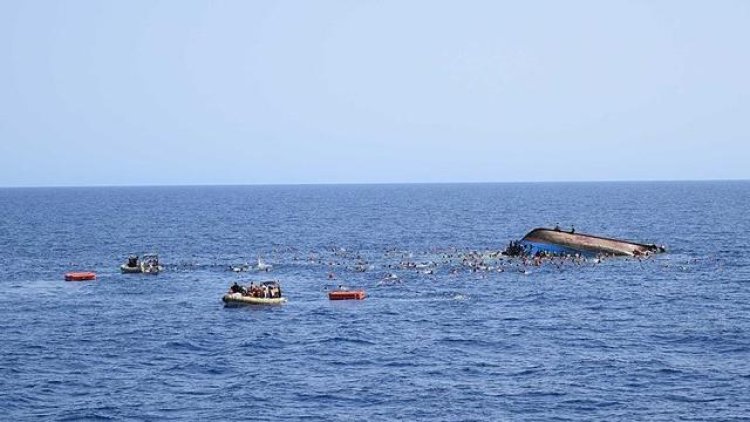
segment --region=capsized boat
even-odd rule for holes
[[[626,240],[598,236],[570,231],[562,231],[557,227],[553,229],[543,228],[536,228],[529,232],[518,242],[511,242],[508,253],[512,255],[546,253],[557,255],[577,254],[593,256],[598,254],[621,256],[641,256],[656,253],[665,252],[665,247],[654,244],[644,244]]]
[[[248,286],[242,286],[236,283],[231,286],[229,290],[222,298],[225,306],[240,305],[280,305],[287,302],[287,298],[283,297],[280,285],[278,281],[273,280],[269,281],[263,281],[258,284],[252,283]]]

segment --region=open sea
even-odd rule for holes
[[[607,183],[75,188],[0,189],[0,421],[139,420],[397,421],[609,420],[750,420],[750,182],[647,182]],[[669,252],[643,260],[618,258],[529,266],[493,255],[535,227],[558,224],[584,232],[666,245]],[[285,306],[225,308],[220,299],[234,281],[246,283],[278,278],[289,301]],[[158,252],[166,269],[157,276],[119,273],[128,255]],[[329,302],[325,291],[338,284],[366,287],[369,297],[363,301]],[[96,271],[96,282],[64,282],[63,273],[74,270]],[[229,266],[257,263],[259,258],[273,270],[234,273]],[[462,259],[470,254],[486,257],[486,266],[477,271]]]

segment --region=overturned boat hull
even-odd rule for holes
[[[643,244],[625,240],[603,237],[580,233],[576,233],[544,228],[536,228],[522,238],[520,244],[528,249],[533,254],[544,252],[560,255],[574,254],[593,255],[639,256],[653,253],[664,252],[664,248],[653,244]]]

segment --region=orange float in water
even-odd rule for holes
[[[330,300],[362,300],[366,298],[366,294],[364,290],[335,290],[337,291],[332,291],[328,293]]]
[[[65,274],[65,281],[78,281],[95,280],[97,275],[93,272],[70,272]]]

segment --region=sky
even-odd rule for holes
[[[8,0],[0,2],[0,186],[61,186],[571,181],[750,179],[750,1],[573,1],[342,1],[51,1]]]

